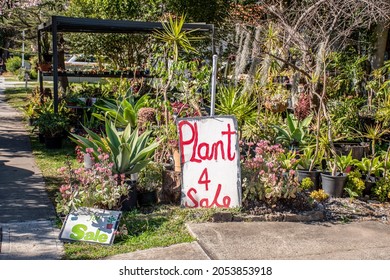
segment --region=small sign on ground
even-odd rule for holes
[[[60,240],[67,241],[80,241],[103,244],[108,245],[113,244],[114,238],[114,234],[118,227],[121,215],[121,211],[115,211],[99,209],[85,208],[81,208],[76,211],[71,212],[67,217],[60,233]]]

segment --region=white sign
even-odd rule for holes
[[[88,208],[81,208],[76,211],[72,212],[68,215],[60,233],[60,239],[70,241],[81,241],[104,244],[112,244],[114,239],[114,233],[118,226],[121,215],[121,211],[116,211]]]
[[[237,122],[235,118],[230,116],[219,116],[217,117],[203,117],[178,119],[179,147],[181,155],[182,175],[182,206],[195,208],[197,207],[208,208],[215,207],[228,208],[241,206],[240,157],[238,143],[237,126]]]

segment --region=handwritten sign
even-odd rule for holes
[[[219,116],[217,117],[208,117],[186,118],[178,119],[179,148],[181,154],[182,176],[182,206],[197,208],[197,207],[208,208],[214,207],[227,208],[241,206],[240,157],[238,145],[237,126],[237,122],[234,117],[226,116]]]
[[[118,226],[121,215],[121,211],[116,211],[88,208],[81,208],[76,211],[72,212],[68,215],[60,233],[59,239],[69,241],[81,241],[104,244],[112,244],[114,239],[114,233]]]

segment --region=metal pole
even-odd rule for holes
[[[211,87],[211,101],[210,116],[214,116],[215,110],[215,101],[216,89],[217,71],[217,55],[214,54],[213,57],[213,66],[212,70]]]
[[[42,105],[43,101],[43,76],[42,72],[38,66],[38,78],[39,84],[40,98],[40,102]],[[42,62],[41,55],[41,32],[42,31],[38,30],[38,64],[39,66]]]
[[[52,69],[53,77],[53,88],[54,108],[54,113],[58,114],[58,81],[59,83],[58,74],[58,59],[57,38],[57,22],[53,16],[52,23],[52,38],[53,58],[53,65]]]
[[[22,33],[22,68],[25,68],[25,54],[24,56],[25,50],[25,30],[23,30]]]

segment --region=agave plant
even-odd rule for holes
[[[276,141],[282,144],[291,148],[302,146],[306,144],[310,138],[309,126],[312,119],[311,115],[307,117],[301,121],[297,120],[292,114],[288,114],[286,120],[286,124],[281,126],[274,125],[273,126],[277,133]]]
[[[103,112],[99,113],[93,113],[93,116],[102,121],[103,121],[107,118],[114,123],[116,127],[126,128],[129,123],[132,128],[135,128],[137,124],[137,113],[139,109],[145,106],[149,96],[144,94],[136,103],[132,96],[128,98],[124,98],[120,101],[110,100],[103,100],[103,105],[94,105]]]
[[[85,137],[76,134],[72,134],[72,140],[85,150],[88,148],[94,148],[92,153],[96,160],[98,160],[99,150],[109,154],[113,163],[113,172],[119,174],[124,174],[128,175],[137,173],[147,165],[151,160],[154,151],[160,143],[156,142],[150,143],[149,138],[151,131],[146,131],[139,135],[138,130],[132,130],[130,123],[123,131],[118,131],[112,122],[106,121],[105,126],[105,133],[102,137],[87,128],[84,127],[89,136]]]

